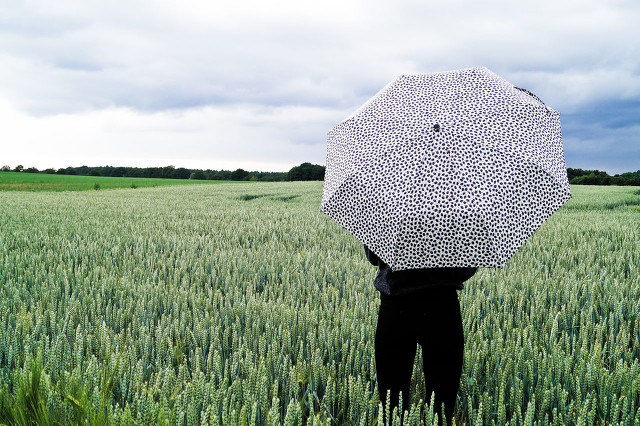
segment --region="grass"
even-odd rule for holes
[[[152,188],[135,191],[0,192],[0,424],[284,424],[381,425],[374,346],[379,296],[372,283],[377,271],[365,260],[361,243],[319,211],[322,182],[260,183]],[[561,425],[640,424],[640,272],[638,187],[573,186],[572,197],[523,245],[503,269],[481,268],[460,293],[466,353],[455,415],[457,425]],[[436,347],[419,348],[412,376],[408,425],[433,424],[434,411],[425,401],[421,351],[440,349]]]
[[[0,191],[54,192],[99,190],[128,188],[132,189],[148,187],[201,184],[229,183],[227,181],[196,180],[178,179],[144,178],[88,176],[48,174],[16,172],[0,172]]]

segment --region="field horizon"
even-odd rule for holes
[[[230,183],[235,181],[198,180],[194,179],[176,179],[154,178],[124,177],[92,176],[47,174],[42,173],[12,172],[2,171],[0,175],[0,191],[48,192],[73,191],[83,191],[109,189],[139,188],[195,184],[209,184]]]

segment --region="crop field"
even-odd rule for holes
[[[377,389],[373,351],[379,296],[372,283],[376,271],[365,259],[361,244],[319,211],[322,182],[200,185],[76,192],[0,192],[0,424],[105,424],[346,425],[399,424],[398,417],[382,418]],[[565,425],[640,425],[640,188],[574,186],[573,198],[536,232],[503,269],[480,269],[459,294],[465,333],[465,361],[454,422],[459,425]],[[437,351],[437,346],[419,349],[413,374],[411,403],[403,424],[433,424],[438,411],[425,402],[420,350]]]
[[[13,172],[0,172],[0,191],[29,191],[33,192],[48,191],[78,191],[108,189],[125,188],[139,188],[174,185],[219,183],[222,181],[204,181],[181,179],[169,179],[122,177],[86,176],[70,175],[64,175],[37,173]]]

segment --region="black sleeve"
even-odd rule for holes
[[[450,280],[454,282],[458,282],[462,283],[466,281],[472,277],[476,273],[477,269],[476,267],[454,267],[452,268],[443,268],[442,271],[447,271],[447,273],[450,277]]]
[[[467,268],[463,268],[462,272],[461,270],[464,279],[461,281],[463,282],[469,279],[476,273],[478,268],[474,267],[469,267]]]
[[[374,253],[365,245],[364,246],[365,256],[371,264],[375,266],[379,266],[379,260],[378,256]]]

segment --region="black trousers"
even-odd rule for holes
[[[391,414],[399,402],[399,393],[402,392],[402,410],[408,409],[410,384],[417,344],[422,345],[423,367],[426,390],[426,395],[419,396],[426,402],[430,402],[431,394],[435,393],[435,408],[441,418],[443,403],[446,417],[450,420],[453,414],[462,370],[464,342],[463,330],[457,291],[454,287],[434,287],[419,295],[403,296],[389,296],[382,293],[375,340],[375,352],[378,386],[383,407],[386,407],[387,391],[390,391],[390,400]]]

